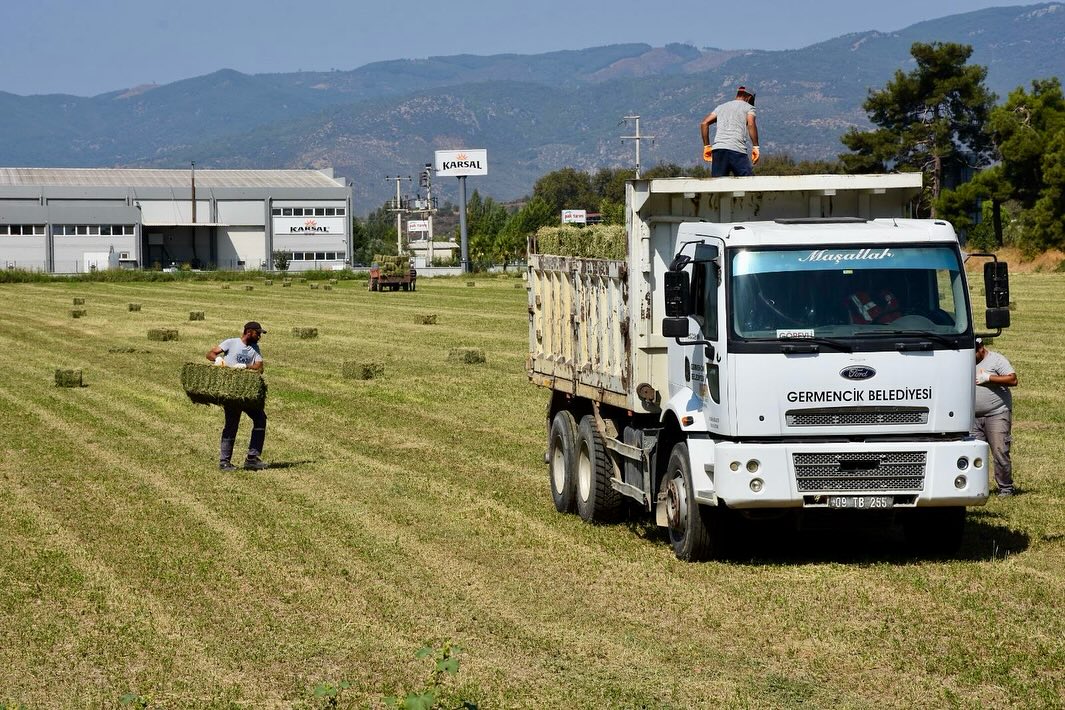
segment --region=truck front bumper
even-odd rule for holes
[[[700,503],[714,504],[721,501],[734,508],[825,507],[830,496],[891,496],[895,507],[930,506],[972,506],[985,504],[988,497],[988,444],[978,440],[935,442],[855,442],[758,444],[714,441],[710,439],[690,439],[688,443],[695,496]]]

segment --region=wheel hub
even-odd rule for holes
[[[688,504],[687,497],[683,482],[680,478],[672,478],[667,485],[666,498],[667,521],[670,528],[674,531],[682,532],[685,528],[688,515]]]

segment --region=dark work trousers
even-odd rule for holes
[[[746,152],[740,152],[724,149],[716,149],[712,151],[711,177],[722,177],[731,175],[738,176],[753,176],[753,170],[750,158]]]
[[[989,445],[994,463],[994,477],[1000,491],[1012,492],[1014,487],[1012,473],[1011,452],[1012,436],[1011,432],[1012,424],[1012,412],[1008,410],[998,414],[975,417],[971,433],[976,438],[986,441]]]
[[[253,426],[248,449],[248,458],[256,459],[261,456],[265,438],[267,422],[267,416],[263,408],[245,408],[238,406],[224,406],[225,422],[221,437],[220,454],[220,462],[230,462],[240,422],[241,414],[246,413],[253,422]]]

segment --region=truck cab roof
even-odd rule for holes
[[[700,237],[712,236],[722,238],[728,246],[805,246],[831,244],[904,243],[956,242],[956,235],[951,225],[945,221],[892,218],[867,220],[854,218],[802,218],[767,221],[750,221],[726,223],[699,222],[679,225],[678,244]]]

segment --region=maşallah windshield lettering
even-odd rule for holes
[[[843,252],[826,250],[817,250],[797,260],[801,262],[829,262],[840,263],[846,261],[875,261],[892,258],[894,255],[889,248],[877,249],[864,248],[856,251]]]

